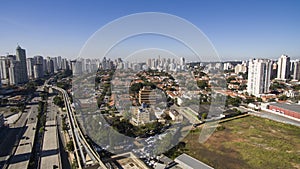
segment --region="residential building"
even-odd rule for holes
[[[50,74],[54,74],[54,64],[52,59],[48,56],[46,59],[47,69],[47,73]]]
[[[33,71],[34,59],[32,58],[27,58],[26,60],[27,64],[26,62],[27,68],[28,78],[31,79],[35,78],[34,77]]]
[[[275,79],[277,76],[277,66],[278,68],[277,62],[273,61],[271,62],[273,62],[271,70],[271,79]]]
[[[181,66],[185,65],[185,58],[184,57],[180,57],[180,64]]]
[[[54,73],[57,73],[58,69],[57,57],[52,57],[51,59],[53,63],[53,67]]]
[[[156,97],[157,97],[155,92],[150,88],[152,87],[144,86],[139,92],[138,96],[139,102],[140,104],[145,103],[149,105],[155,105],[156,103]]]
[[[59,70],[62,69],[62,58],[63,57],[59,56],[57,58],[57,66]]]
[[[246,65],[242,64],[237,64],[235,67],[235,73],[237,74],[242,73],[246,73],[247,69]]]
[[[8,75],[10,61],[7,57],[3,56],[1,56],[0,59],[0,80],[3,84],[5,84],[3,83],[8,84],[9,74]]]
[[[82,66],[83,68],[82,63],[83,65],[82,61],[77,60],[73,62],[72,63],[72,71],[74,76],[79,75],[81,75],[83,73],[82,69],[83,71]]]
[[[150,122],[151,122],[150,115],[150,111],[149,113],[148,109],[145,109],[137,107],[132,107],[131,110],[132,114],[131,123],[134,125],[138,125],[136,126],[143,125],[144,125]]]
[[[294,62],[293,77],[294,80],[300,80],[300,61],[295,61],[297,62]]]
[[[249,64],[248,73],[248,77],[247,92],[258,97],[262,94],[267,93],[269,92],[270,82],[271,71],[272,63],[270,60],[266,59],[250,59]]]
[[[68,62],[66,58],[64,58],[62,59],[61,68],[63,70],[67,70],[69,66],[68,67]]]
[[[233,65],[231,63],[227,62],[223,64],[223,70],[228,70],[233,68]]]
[[[289,57],[286,55],[282,55],[278,60],[277,75],[277,79],[281,80],[285,80],[289,79],[290,75],[290,57]]]
[[[183,118],[183,116],[177,112],[178,111],[171,109],[173,110],[170,110],[168,114],[173,121],[182,122]]]
[[[16,85],[20,83],[21,83],[20,76],[19,72],[21,71],[20,68],[20,62],[18,62],[13,60],[10,62],[9,73],[9,83],[12,85]]]
[[[34,71],[33,75],[34,73],[34,78],[37,79],[44,77],[43,65],[41,64],[35,64],[33,67],[33,73]]]

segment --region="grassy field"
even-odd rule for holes
[[[184,152],[212,166],[217,169],[221,169],[230,168],[230,169],[251,168],[255,169],[260,168],[266,169],[285,168],[300,168],[300,128],[295,126],[285,124],[257,117],[249,116],[220,124],[219,130],[214,133],[206,142],[202,144],[198,142],[198,139],[200,131],[191,132],[183,141],[179,149],[176,150],[168,155],[170,156]]]

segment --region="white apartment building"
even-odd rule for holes
[[[290,74],[290,57],[289,57],[286,55],[282,55],[278,60],[277,76],[277,79],[281,80],[285,80],[289,78]]]
[[[271,70],[272,64],[271,60],[265,59],[250,59],[249,63],[248,72],[248,77],[247,92],[258,97],[262,94],[267,93],[269,92],[270,82]]]

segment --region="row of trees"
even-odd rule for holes
[[[64,106],[64,101],[62,97],[58,95],[56,96],[55,96],[53,100],[54,104],[60,107],[61,108],[65,107]]]

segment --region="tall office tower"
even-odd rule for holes
[[[290,57],[289,57],[286,55],[282,55],[278,60],[277,75],[277,79],[284,80],[288,79],[290,76]]]
[[[33,69],[34,63],[34,59],[32,58],[27,58],[26,61],[27,69],[28,77],[29,79],[33,79],[34,77]]]
[[[294,62],[293,79],[296,80],[300,80],[300,61],[298,61]]]
[[[248,72],[248,79],[247,92],[250,94],[252,94],[258,97],[262,94],[267,93],[269,92],[270,82],[271,71],[272,63],[270,60],[266,59],[253,59],[255,60],[250,59],[249,63]]]
[[[36,79],[42,78],[44,76],[43,65],[41,64],[35,64],[33,67],[33,72],[35,80]]]
[[[62,68],[62,58],[63,57],[59,56],[57,58],[57,66],[59,70]]]
[[[20,68],[19,66],[20,71],[19,72],[15,72],[17,77],[19,80],[18,84],[19,83],[24,83],[28,82],[28,78],[26,62],[26,51],[19,46],[17,46],[16,51],[16,61],[20,62],[19,64]]]

